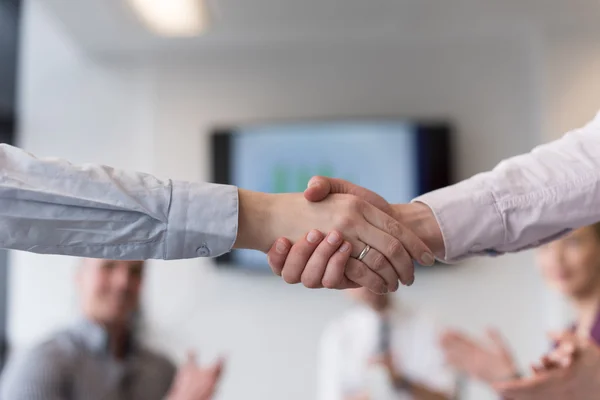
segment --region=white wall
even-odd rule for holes
[[[162,176],[195,180],[208,178],[209,152],[206,133],[213,124],[271,118],[296,118],[316,116],[376,115],[439,116],[454,119],[459,129],[457,155],[459,176],[464,177],[493,166],[501,158],[527,150],[542,138],[540,127],[549,122],[541,114],[547,104],[540,99],[545,92],[558,93],[557,89],[548,90],[539,73],[545,60],[534,37],[511,34],[482,36],[437,42],[392,43],[368,45],[269,47],[216,49],[185,60],[173,60],[143,67],[117,62],[93,62],[80,52],[37,2],[27,2],[21,90],[22,145],[31,152],[152,171]],[[315,347],[326,321],[348,305],[341,293],[290,288],[274,277],[216,271],[207,260],[153,263],[147,277],[144,304],[148,321],[148,340],[180,359],[187,347],[197,348],[206,359],[224,351],[231,359],[219,399],[311,399],[314,394]],[[534,269],[530,252],[498,259],[476,259],[459,266],[419,272],[416,286],[401,292],[402,300],[431,310],[445,322],[477,333],[489,323],[501,327],[524,363],[545,349],[544,325],[547,321],[547,297]],[[17,347],[28,345],[70,320],[77,299],[71,283],[73,259],[13,253],[10,286],[10,338]],[[470,399],[484,400],[496,398],[480,386],[469,389]],[[562,75],[566,83],[569,73]]]
[[[544,53],[545,63],[548,67],[545,76],[545,83],[544,105],[546,109],[545,116],[545,131],[549,138],[555,138],[567,131],[585,124],[600,110],[600,40],[598,36],[569,34],[562,37],[555,37],[546,44],[547,49]]]

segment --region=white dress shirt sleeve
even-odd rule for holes
[[[236,186],[170,181],[162,181],[148,174],[124,171],[101,165],[86,165],[76,166],[62,160],[39,159],[20,149],[2,144],[0,148],[0,247],[42,253],[114,259],[178,259],[219,255],[229,251],[235,242],[238,220],[238,194]]]
[[[529,153],[505,160],[491,171],[479,174],[462,182],[419,197],[414,200],[427,204],[434,213],[442,232],[446,249],[445,260],[452,261],[469,256],[483,254],[494,255],[522,250],[538,246],[555,239],[572,229],[600,221],[600,113],[596,119],[584,127],[569,133],[559,140],[538,147]]]

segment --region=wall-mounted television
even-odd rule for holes
[[[342,178],[375,191],[392,203],[408,202],[420,194],[452,184],[452,127],[450,123],[397,119],[344,119],[337,120],[278,122],[219,128],[213,131],[211,137],[213,182],[234,185],[245,189],[274,193],[303,191],[312,175],[321,175]],[[269,270],[265,255],[261,252],[246,250],[235,250],[217,259],[218,264],[261,270]]]

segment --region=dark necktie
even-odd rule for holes
[[[390,350],[391,323],[388,316],[380,316],[378,323],[378,336],[377,351],[379,355],[387,354]]]

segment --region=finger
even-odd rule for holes
[[[271,269],[276,276],[281,276],[282,271],[286,261],[288,255],[292,247],[292,243],[286,238],[279,238],[272,246],[267,254],[267,260]]]
[[[334,289],[345,289],[354,285],[345,275],[346,265],[350,257],[352,245],[345,240],[335,253],[329,258],[322,281],[322,285],[327,288]]]
[[[467,337],[463,334],[459,332],[451,331],[447,331],[442,334],[441,338],[441,342],[442,346],[446,348],[451,349],[458,347],[464,347],[467,341],[468,341]]]
[[[476,354],[477,348],[469,343],[461,340],[447,342],[444,346],[444,349],[448,356],[457,361],[465,362]]]
[[[197,365],[197,355],[195,351],[193,350],[188,350],[186,357],[186,363],[189,364]]]
[[[369,250],[361,261],[369,267],[373,271],[379,275],[385,282],[387,286],[387,290],[390,292],[395,292],[399,286],[398,282],[399,278],[397,272],[384,255],[373,247]],[[359,242],[353,246],[353,252],[352,256],[356,258],[367,246],[364,242]],[[399,277],[403,284],[409,283],[401,277]]]
[[[400,280],[405,285],[410,286],[414,281],[414,266],[413,262],[400,241],[385,232],[364,221],[357,230],[359,240],[372,246],[370,252],[377,252],[384,256],[388,263],[383,263],[377,258],[378,265],[369,265],[370,269],[377,267],[376,273],[383,277],[388,277],[392,274],[396,275],[396,280]],[[354,252],[358,247],[359,251],[363,249],[353,242]]]
[[[488,338],[497,351],[507,357],[512,358],[512,355],[505,340],[501,334],[497,329],[493,328],[489,328],[486,332]]]
[[[366,206],[364,210],[365,219],[372,225],[378,228],[397,240],[401,243],[403,247],[413,259],[425,266],[434,265],[435,259],[431,251],[420,238],[409,229],[402,225],[391,216],[372,206]],[[388,245],[393,250],[397,250],[388,239]],[[387,252],[383,252],[387,256]],[[393,260],[389,260],[394,264]],[[367,241],[366,243],[371,243]]]
[[[565,334],[564,332],[560,332],[552,331],[547,333],[548,338],[553,341],[560,341]]]
[[[541,360],[541,366],[546,370],[550,370],[559,367],[559,364],[554,361],[549,355],[545,355],[547,356],[543,356]]]
[[[353,258],[349,258],[346,267],[346,272],[345,274],[348,279],[361,287],[365,287],[375,293],[379,294],[383,294],[387,293],[387,286],[384,280],[379,275],[374,272],[365,264]]]
[[[304,197],[309,201],[314,202],[318,202],[324,200],[331,192],[331,186],[328,178],[319,176],[315,176],[309,180],[307,189],[304,192]]]
[[[285,282],[289,284],[296,284],[301,282],[302,274],[310,257],[315,249],[322,240],[324,236],[320,231],[312,230],[305,237],[292,247],[288,255],[283,268],[281,274]]]
[[[575,343],[574,343],[570,341],[564,341],[560,343],[560,345],[551,353],[553,354],[560,357],[572,357],[575,355],[577,347],[576,347]]]
[[[536,375],[542,372],[543,371],[543,367],[539,365],[533,364],[532,363],[530,367],[532,374]]]
[[[342,236],[339,231],[331,231],[316,247],[309,257],[304,270],[301,276],[301,280],[304,286],[308,288],[319,288],[323,287],[322,283],[327,266],[330,259],[340,247],[343,241]],[[343,276],[343,270],[340,279],[340,283]]]
[[[565,368],[571,365],[574,357],[574,353],[561,351],[558,349],[543,358],[549,359],[547,361],[555,367],[563,367]]]
[[[225,358],[223,357],[219,357],[219,358],[216,362],[213,368],[214,368],[214,372],[216,376],[217,379],[219,379],[223,372],[225,367]]]
[[[506,344],[504,339],[498,330],[494,328],[488,328],[486,331],[486,335],[491,342],[493,344],[498,348],[502,349],[506,347]]]
[[[467,337],[464,333],[450,329],[446,329],[440,336],[440,339],[441,343],[453,343],[458,340],[462,340]]]

